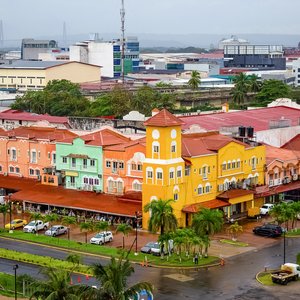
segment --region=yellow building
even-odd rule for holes
[[[95,81],[99,82],[101,78],[101,67],[93,65],[77,62],[49,61],[26,61],[18,60],[11,64],[5,65],[0,65],[0,88],[11,89],[16,89],[20,91],[35,90],[43,89],[50,80],[58,80],[65,79],[75,83],[93,82]]]
[[[222,209],[228,218],[245,213],[251,207],[261,205],[255,203],[254,194],[251,188],[256,185],[264,183],[265,147],[254,142],[246,140],[240,141],[228,136],[221,135],[217,132],[186,134],[181,133],[182,121],[174,116],[166,110],[163,110],[145,122],[146,130],[146,157],[143,167],[144,172],[143,195],[143,207],[154,199],[174,199],[173,209],[180,226],[186,226],[191,224],[193,214],[203,207],[215,209]],[[147,227],[149,214],[143,213],[143,227]]]

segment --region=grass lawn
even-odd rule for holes
[[[94,254],[109,257],[118,257],[123,250],[113,247],[95,245],[82,243],[71,240],[55,238],[56,237],[49,237],[41,234],[39,235],[29,233],[25,233],[21,231],[14,231],[13,233],[9,233],[6,231],[0,231],[0,236],[5,237],[13,238],[26,241],[53,246],[65,249],[69,251],[78,251],[78,252]],[[180,258],[178,254],[173,254],[169,257],[165,256],[162,260],[160,256],[148,255],[140,252],[137,256],[132,252],[129,253],[128,258],[130,261],[143,263],[146,255],[148,264],[160,266],[187,267],[194,267],[193,256],[187,257],[183,254],[180,263]],[[199,259],[199,263],[198,266],[202,266],[216,263],[220,260],[216,257],[209,256],[208,258]]]
[[[271,286],[275,286],[276,284],[272,282],[272,280],[270,272],[260,272],[262,273],[258,274],[258,278],[260,282],[264,285]]]
[[[247,247],[250,245],[248,244],[243,242],[235,241],[228,239],[221,239],[220,242],[223,243],[224,243],[236,246],[243,247]]]
[[[292,236],[300,236],[300,229],[299,228],[297,229],[293,229],[289,230],[286,234],[287,237]]]

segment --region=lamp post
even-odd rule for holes
[[[12,205],[11,198],[11,194],[8,194],[9,207],[10,215],[10,222],[9,229],[9,233],[13,233],[12,226]]]
[[[15,288],[15,300],[17,300],[17,274],[18,264],[17,264],[13,266],[15,283],[14,290]]]
[[[284,239],[283,250],[283,264],[285,264],[286,260],[286,241],[285,234],[285,230],[284,228],[283,235]]]
[[[138,255],[137,246],[137,242],[138,234],[137,230],[138,224],[138,213],[136,210],[135,215],[135,223],[136,229],[135,234],[136,232],[135,241],[136,246],[135,255]]]

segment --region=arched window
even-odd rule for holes
[[[205,188],[205,193],[210,193],[211,189],[211,187],[210,183],[206,183]]]
[[[181,178],[182,176],[182,166],[178,166],[177,169],[177,178]]]
[[[177,145],[176,141],[172,141],[171,144],[171,153],[176,153],[177,149]]]
[[[172,166],[169,170],[169,179],[171,180],[175,179],[175,168],[173,167]]]
[[[153,180],[153,168],[151,167],[147,167],[146,170],[146,179],[150,179]]]
[[[222,170],[226,170],[227,168],[227,163],[224,161],[222,164]]]
[[[197,188],[197,194],[199,195],[203,194],[203,188],[201,184],[199,184]]]
[[[228,190],[229,189],[230,183],[228,179],[225,179],[224,184],[224,190]]]
[[[142,182],[141,184],[138,180],[134,180],[132,186],[133,190],[137,191],[141,191],[142,189]]]
[[[156,180],[163,180],[163,172],[162,168],[157,168],[156,171]]]
[[[242,167],[241,166],[241,162],[240,159],[237,159],[236,166],[238,168]]]
[[[179,199],[179,187],[178,186],[174,186],[173,191],[173,199],[176,201],[180,200]]]
[[[157,155],[159,155],[160,151],[160,143],[158,141],[154,141],[152,144],[152,156]]]

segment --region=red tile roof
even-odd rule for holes
[[[295,151],[300,151],[300,134],[297,135],[281,147],[281,148],[290,150]]]
[[[64,207],[103,213],[126,216],[135,216],[135,211],[142,211],[142,201],[125,201],[129,199],[119,199],[115,195],[101,194],[97,194],[93,192],[78,191],[65,189],[62,187],[56,187],[43,185],[36,181],[28,179],[5,176],[0,176],[0,187],[9,189],[18,190],[11,197],[12,200],[23,201],[40,204],[51,205],[59,207]],[[131,197],[129,200],[133,200]]]
[[[105,150],[114,151],[124,152],[126,149],[127,148],[134,146],[139,144],[145,147],[146,147],[146,138],[144,137],[136,140],[132,140],[121,144],[115,145],[110,146],[110,145],[105,147]]]
[[[144,123],[145,126],[155,126],[159,127],[178,126],[184,124],[184,122],[172,114],[167,110],[166,109],[162,109],[161,111],[150,118],[146,121]]]
[[[255,196],[255,198],[265,197],[269,196],[274,195],[288,191],[296,190],[300,189],[300,181],[298,180],[299,181],[295,181],[288,184],[280,185],[272,187],[270,187],[265,185],[265,186],[256,187]]]
[[[183,129],[188,129],[191,125],[196,124],[208,131],[215,130],[219,131],[221,127],[230,126],[243,126],[247,127],[251,126],[256,131],[268,130],[270,127],[270,121],[283,119],[282,118],[291,120],[292,126],[296,126],[299,125],[300,113],[299,109],[282,106],[273,107],[250,110],[224,113],[206,114],[194,116],[183,116],[179,118],[186,124],[183,127]]]
[[[86,135],[84,135],[77,138],[84,140],[86,145],[101,146],[116,145],[124,143],[131,141],[130,138],[124,136],[112,130],[106,128]],[[59,142],[72,144],[74,139],[75,138],[66,138],[68,139],[60,140]]]
[[[0,112],[0,119],[9,120],[13,120],[30,121],[34,122],[46,120],[50,123],[68,124],[68,118],[66,117],[51,116],[47,114],[40,114],[42,115],[27,112],[10,109],[2,112]]]
[[[284,149],[275,147],[269,145],[265,145],[266,153],[266,163],[269,164],[275,160],[278,159],[285,162],[293,160],[297,160],[296,161],[300,159],[300,149],[299,147],[299,151],[290,150],[287,148]]]
[[[231,206],[230,205],[228,202],[217,199],[212,200],[198,203],[195,203],[190,205],[186,205],[182,210],[183,212],[190,213],[195,213],[201,210],[201,208],[215,209],[218,208],[227,206]]]
[[[250,146],[228,136],[222,135],[217,132],[213,131],[212,132],[187,134],[182,134],[182,157],[191,157],[206,154],[216,153],[220,149],[229,143],[234,142],[243,145],[246,149]]]
[[[47,140],[54,141],[67,138],[73,138],[77,136],[76,134],[68,130],[64,129],[60,129],[49,127],[37,127],[31,126],[33,127],[18,127],[12,130],[1,132],[0,133],[1,136],[13,137],[18,138],[36,140]]]
[[[224,192],[217,196],[218,199],[228,200],[239,197],[249,195],[254,194],[254,191],[250,190],[238,189],[231,189],[233,190],[228,190]]]

